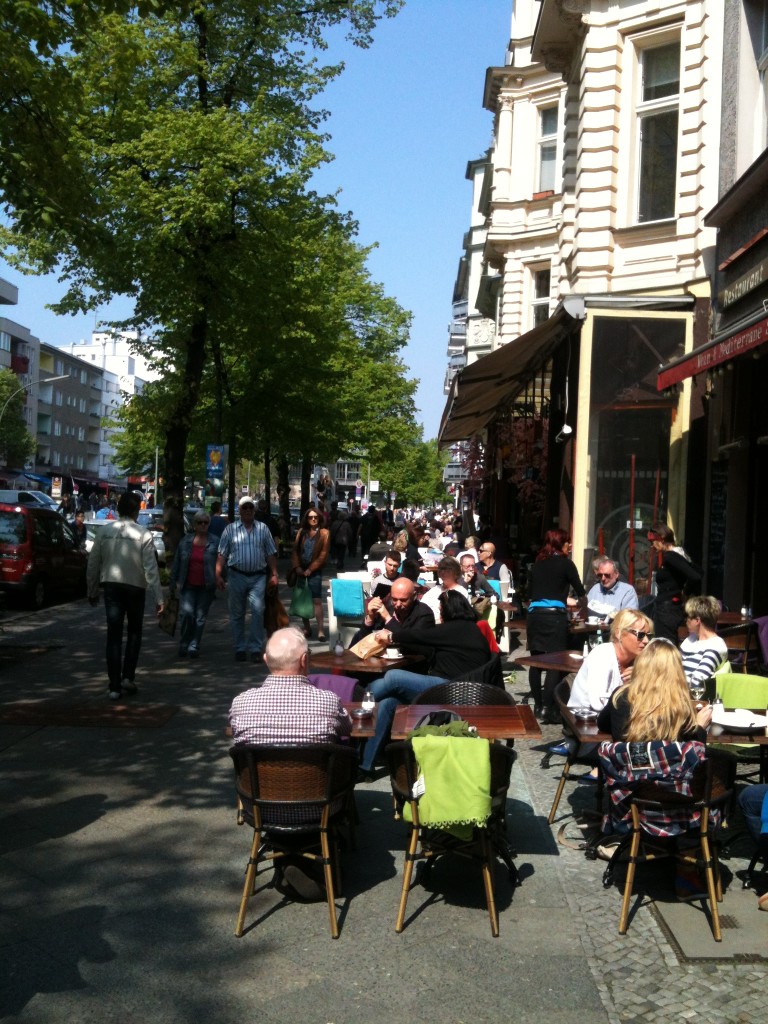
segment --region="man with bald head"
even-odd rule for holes
[[[350,734],[351,721],[336,695],[330,691],[317,689],[308,679],[308,642],[300,630],[290,627],[276,631],[270,638],[264,651],[269,674],[261,686],[244,691],[234,699],[228,716],[234,744],[270,744],[328,742]]]
[[[407,578],[400,577],[391,584],[389,595],[384,598],[374,597],[368,604],[363,628],[359,632],[354,642],[373,632],[381,643],[397,642],[398,637],[405,631],[415,628],[433,627],[435,623],[434,615],[431,609],[417,600],[415,583]]]

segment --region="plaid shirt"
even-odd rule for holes
[[[351,733],[351,720],[338,698],[333,692],[316,688],[305,676],[283,675],[269,675],[261,687],[247,690],[236,697],[230,709],[229,722],[235,744],[282,744],[331,742]],[[266,825],[301,825],[315,822],[319,819],[317,809],[303,805],[295,805],[273,810]],[[339,808],[332,806],[332,813]]]
[[[317,689],[305,676],[281,675],[269,675],[261,687],[246,690],[234,699],[229,714],[229,722],[235,744],[276,744],[329,742],[351,733],[351,720],[335,694],[330,691]]]
[[[671,792],[690,796],[692,779],[696,769],[706,756],[706,747],[701,741],[668,742],[654,741],[644,744],[630,744],[623,742],[601,743],[598,752],[610,799],[609,829],[605,827],[608,822],[604,820],[604,831],[626,834],[631,828],[631,799],[634,788],[638,783],[649,782],[661,784]],[[643,829],[656,837],[670,837],[699,826],[700,811],[684,807],[677,810],[667,808],[667,812],[648,810],[644,815]],[[719,812],[713,812],[710,816],[711,827],[716,827],[719,821]]]

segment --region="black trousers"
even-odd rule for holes
[[[527,643],[530,654],[551,653],[568,649],[568,620],[566,611],[539,611],[534,609],[527,616]],[[535,705],[549,709],[554,707],[554,692],[562,677],[562,672],[547,669],[542,690],[542,669],[531,667],[529,671],[529,682]]]
[[[123,678],[129,681],[134,680],[141,645],[146,593],[144,588],[119,583],[105,583],[103,587],[107,626],[106,657],[110,688],[120,692]],[[123,631],[126,618],[127,620],[127,634],[123,656]]]

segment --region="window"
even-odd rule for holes
[[[88,372],[85,370],[80,370],[80,383],[84,385],[88,384]]]
[[[539,110],[539,158],[538,191],[555,191],[556,175],[556,161],[558,114],[558,108],[554,106]]]
[[[11,337],[8,333],[4,331],[0,331],[0,350],[11,352]]]
[[[81,470],[85,468],[85,459],[83,455],[78,455],[77,460],[77,468]]]
[[[61,423],[58,421],[54,421],[54,436],[60,437],[62,432],[61,429]]]
[[[78,440],[80,441],[84,441],[85,439],[85,428],[83,427],[78,427]]]
[[[550,291],[551,277],[550,268],[536,270],[532,271],[533,297],[531,303],[533,315],[533,323],[534,327],[548,319],[550,314]]]
[[[665,45],[640,51],[641,88],[637,111],[639,136],[638,221],[645,222],[674,218],[677,189],[677,164],[680,74],[680,42],[676,41]]]
[[[81,413],[85,413],[86,411],[86,401],[84,398],[80,398],[79,401],[79,412]]]
[[[55,375],[62,375],[64,372],[64,365],[62,360],[58,359],[55,362]]]
[[[61,391],[57,390],[55,392],[55,403],[58,407],[63,405],[63,396]]]

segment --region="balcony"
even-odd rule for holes
[[[29,357],[24,355],[12,354],[11,357],[11,370],[17,374],[24,374],[29,372]]]

